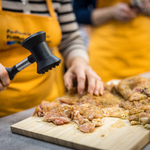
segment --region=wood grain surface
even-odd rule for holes
[[[139,150],[143,147],[150,141],[149,133],[150,132],[143,127],[144,126],[139,125],[131,126],[128,120],[124,120],[116,118],[107,117],[103,118],[103,126],[99,127],[97,127],[93,133],[83,133],[77,129],[77,125],[73,122],[72,122],[68,124],[57,126],[52,123],[42,122],[42,118],[36,117],[30,117],[26,119],[15,124],[11,126],[11,132],[27,136],[41,140],[61,145],[68,147],[77,149],[82,150],[86,149],[87,150],[99,149],[118,150]]]

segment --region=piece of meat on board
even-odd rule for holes
[[[65,104],[61,105],[55,109],[50,110],[48,114],[44,116],[44,121],[48,122],[52,122],[57,125],[60,125],[68,123],[71,121],[71,108],[72,110],[71,106],[67,105],[68,104]]]
[[[38,115],[40,117],[42,117],[51,110],[58,107],[60,105],[59,101],[52,101],[54,102],[45,101],[43,100],[40,105],[39,105],[35,107],[35,112],[34,110],[33,116]]]

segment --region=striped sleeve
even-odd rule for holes
[[[58,17],[57,15],[61,27],[62,33],[62,40],[59,46],[59,49],[64,58],[65,62],[66,62],[66,66],[69,67],[71,62],[73,58],[77,57],[81,57],[82,58],[86,61],[88,62],[88,56],[87,49],[83,40],[80,35],[80,34],[74,13],[73,12],[72,4],[70,0],[53,0],[53,5],[59,4],[59,6],[57,10],[56,9]]]
[[[69,67],[71,60],[76,57],[81,57],[87,61],[88,63],[88,57],[87,50],[83,41],[80,35],[80,33],[78,29],[78,25],[76,21],[75,14],[74,16],[71,0],[52,0],[53,6],[57,16],[59,22],[61,27],[62,33],[62,40],[59,46],[59,49],[66,63],[66,66]],[[47,9],[46,1],[44,0],[2,0],[2,6],[3,10],[9,11],[29,14],[33,14],[45,16],[49,16],[48,7]]]

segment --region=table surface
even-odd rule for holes
[[[23,120],[31,116],[34,111],[34,108],[32,108],[21,112],[4,117],[0,118],[0,150],[73,150],[73,149],[65,147],[50,143],[39,140],[24,136],[12,133],[10,127],[11,125]],[[150,142],[142,149],[143,150],[150,150]],[[150,75],[150,72],[143,74],[141,75],[145,77],[146,77]]]

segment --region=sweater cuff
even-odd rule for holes
[[[79,49],[78,49],[76,50],[75,50],[69,53],[68,58],[67,56],[66,64],[67,68],[69,68],[73,59],[76,57],[78,57],[83,58],[88,64],[89,62],[89,58],[87,52]]]
[[[87,24],[91,25],[92,23],[91,18],[91,14],[93,10],[88,10],[87,9],[80,11],[80,10],[76,12],[77,11],[75,11],[77,22],[80,24]],[[84,18],[84,19],[83,20],[83,18]]]

